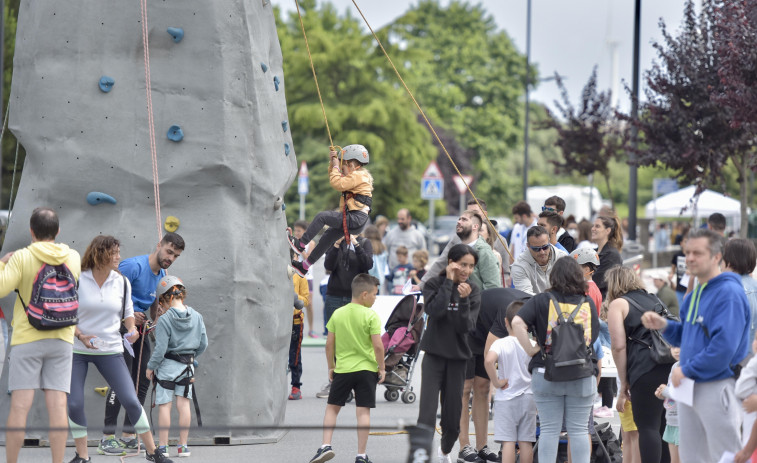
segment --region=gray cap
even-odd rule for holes
[[[157,286],[156,292],[158,297],[162,296],[165,293],[174,286],[178,285],[179,286],[185,287],[185,286],[182,280],[176,276],[172,275],[165,275],[159,282]]]
[[[570,254],[576,261],[579,265],[583,265],[589,263],[599,266],[600,264],[599,258],[597,252],[593,249],[589,247],[582,247],[575,250]]]
[[[341,153],[342,159],[346,161],[349,160],[356,160],[362,164],[368,164],[369,160],[369,154],[367,149],[362,145],[357,144],[353,144],[344,147]]]

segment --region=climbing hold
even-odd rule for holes
[[[175,231],[179,228],[180,222],[180,221],[177,217],[173,216],[169,216],[165,219],[164,226],[165,230],[169,232],[177,232]]]
[[[274,200],[274,210],[276,210],[280,209],[284,210],[286,206],[285,205],[282,197],[281,196],[277,196]]]
[[[172,125],[169,129],[167,133],[167,138],[175,142],[178,142],[182,140],[184,136],[183,132],[180,126],[176,125]]]
[[[113,87],[115,82],[113,78],[106,76],[102,76],[99,81],[99,87],[102,92],[107,93],[111,91]]]
[[[184,36],[184,30],[181,28],[169,27],[167,30],[168,34],[172,36],[175,43],[180,43]]]
[[[96,387],[94,388],[95,392],[99,394],[104,397],[107,396],[108,391],[109,389],[110,388],[106,386],[104,387]]]
[[[266,64],[262,62],[260,64],[262,69],[264,73],[267,72],[268,68],[267,64]]]
[[[284,203],[282,203],[281,207],[282,211],[285,211],[286,209],[286,204]]]
[[[94,206],[100,204],[106,203],[115,204],[117,203],[116,199],[109,195],[101,192],[91,192],[87,194],[86,200],[89,204]]]
[[[279,89],[280,80],[279,80],[278,76],[274,76],[273,80],[274,82],[275,90],[278,91]]]
[[[288,143],[285,143],[284,146],[285,155],[287,155],[287,157],[290,153],[290,147]]]
[[[281,123],[283,131],[286,132],[288,129],[288,121],[282,121],[282,123]]]

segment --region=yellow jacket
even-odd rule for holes
[[[373,184],[373,179],[370,173],[362,167],[356,170],[351,174],[347,176],[343,176],[338,167],[332,167],[329,172],[329,178],[331,186],[338,191],[343,192],[348,192],[368,196],[372,196]],[[349,211],[362,210],[367,213],[368,211],[368,206],[351,198],[346,201]],[[340,210],[344,210],[344,198],[340,198]]]
[[[307,306],[309,302],[309,289],[308,284],[306,279],[294,273],[293,278],[294,288],[296,293],[305,306]],[[294,309],[293,318],[293,324],[301,324],[303,320],[302,310]]]
[[[7,264],[0,262],[0,298],[18,289],[22,298],[28,303],[31,297],[32,286],[38,272],[44,263],[52,265],[66,264],[71,272],[78,280],[81,269],[81,263],[79,253],[64,244],[44,241],[36,242],[14,253]],[[30,325],[21,301],[17,297],[15,302],[12,321],[13,331],[11,342],[12,346],[28,343],[44,339],[59,339],[73,344],[75,326],[43,331],[38,330]]]

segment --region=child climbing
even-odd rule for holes
[[[302,255],[308,244],[320,231],[325,225],[329,227],[309,256],[301,261],[293,260],[291,265],[300,276],[304,277],[309,267],[319,259],[338,239],[346,234],[358,235],[367,223],[372,200],[373,178],[364,167],[369,161],[369,153],[363,145],[347,145],[341,152],[341,171],[338,151],[330,151],[330,157],[329,178],[331,186],[342,193],[339,211],[323,211],[317,214],[300,239],[296,239],[288,229],[288,239],[291,247],[297,254]]]
[[[185,305],[186,291],[184,283],[176,276],[168,275],[160,280],[156,291],[161,312],[155,331],[155,347],[147,366],[146,375],[149,380],[156,376],[155,402],[159,407],[159,442],[158,451],[168,457],[167,449],[173,397],[177,397],[176,406],[178,410],[180,427],[177,453],[179,457],[189,457],[190,452],[187,442],[191,417],[190,404],[194,395],[194,368],[195,358],[202,354],[208,346],[208,340],[202,316],[192,308]]]

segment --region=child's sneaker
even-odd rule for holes
[[[74,454],[76,455],[75,456],[69,463],[91,463],[91,457],[85,459],[79,456],[78,452]]]
[[[145,447],[143,443],[139,443],[139,447],[137,444],[138,442],[136,438],[127,439],[119,438],[119,445],[125,450],[127,454],[134,454],[139,453],[141,454],[145,452]]]
[[[355,463],[372,463],[367,454],[363,457],[364,456],[356,456]]]
[[[317,398],[328,398],[328,397],[330,393],[331,382],[330,382],[323,386],[323,387],[316,395]]]
[[[309,463],[322,463],[330,460],[335,457],[335,453],[330,445],[325,445],[327,446],[320,447],[317,451],[315,455],[310,461]]]
[[[482,463],[481,457],[479,458],[478,454],[472,446],[466,444],[460,451],[457,459],[458,463],[465,463],[469,462]]]
[[[189,457],[191,454],[189,447],[186,445],[181,445],[177,446],[177,453],[179,457]]]
[[[162,447],[156,447],[154,454],[146,453],[146,460],[156,463],[174,463],[171,459],[170,460],[165,452],[165,446]]]
[[[296,253],[301,256],[306,249],[305,245],[302,244],[299,239],[293,236],[290,229],[288,227],[287,231],[287,235],[288,241],[292,250]]]
[[[311,330],[310,332],[309,330],[308,336],[311,338],[319,338],[318,334],[316,333],[314,332],[316,331]]]
[[[302,398],[301,390],[297,387],[293,386],[290,395],[288,396],[288,400],[301,400]]]
[[[304,278],[306,275],[308,270],[304,267],[303,263],[295,260],[293,260],[290,265],[295,271],[298,275]]]
[[[124,449],[119,443],[115,436],[106,436],[101,439],[97,449],[98,453],[102,455],[115,456],[123,456],[127,454]]]
[[[480,459],[486,462],[499,462],[502,460],[498,456],[498,454],[490,450],[486,444],[480,451],[479,449],[478,455]]]

